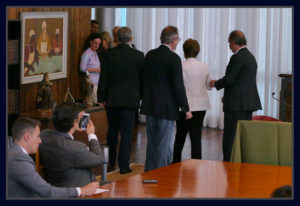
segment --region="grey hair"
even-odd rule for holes
[[[170,26],[165,27],[162,31],[160,38],[162,44],[168,44],[172,43],[173,39],[177,36],[178,36],[178,31],[177,27],[173,26],[172,26],[168,25]]]
[[[121,27],[118,31],[117,33],[119,42],[123,43],[127,43],[127,42],[131,41],[132,37],[132,33],[130,28],[128,27]]]

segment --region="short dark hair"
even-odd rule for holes
[[[55,109],[53,113],[53,122],[54,128],[58,131],[66,133],[69,132],[74,125],[74,121],[78,118],[78,114],[84,109],[74,103],[72,103],[66,102],[68,103],[63,103],[55,107]]]
[[[170,26],[170,25],[166,27],[162,30],[160,38],[162,44],[168,44],[172,43],[172,42],[174,38],[174,37],[178,36],[178,31],[177,27],[173,26]]]
[[[96,20],[91,20],[91,24],[95,23],[99,25],[99,22]]]
[[[197,57],[197,54],[198,56],[200,50],[200,46],[197,40],[191,39],[191,38],[187,40],[186,40],[183,45],[184,54],[186,58],[191,57]]]
[[[229,36],[229,40],[231,40],[235,42],[235,44],[242,46],[243,45],[247,45],[247,41],[243,32],[239,30],[235,30],[231,32]]]
[[[292,197],[292,187],[289,185],[286,185],[282,186],[276,189],[272,192],[271,197]]]
[[[40,126],[41,125],[40,121],[27,117],[19,117],[14,123],[12,127],[12,137],[15,143],[21,140],[23,136],[26,132],[30,132],[32,134],[36,126]]]
[[[91,35],[90,33],[89,39],[88,37],[89,41],[93,41],[93,40],[98,38],[101,39],[100,36],[100,34],[98,33],[92,33]]]
[[[130,41],[132,37],[132,33],[130,28],[128,27],[121,27],[118,31],[117,33],[119,42],[124,43],[126,43]]]

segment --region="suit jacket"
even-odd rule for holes
[[[41,161],[43,165],[45,179],[53,185],[61,187],[81,187],[92,182],[93,178],[93,174],[91,169],[98,166],[103,163],[103,157],[100,146],[97,140],[91,140],[89,143],[89,151],[84,143],[77,141],[72,140],[68,134],[52,130],[47,129],[42,131],[40,135],[42,142],[39,147]]]
[[[188,102],[190,109],[190,111],[204,111],[209,109],[210,108],[210,104],[208,95],[207,90],[212,90],[209,86],[210,78],[209,70],[207,65],[199,61],[195,58],[189,58],[182,64],[183,72],[183,76]]]
[[[237,111],[255,111],[262,108],[257,88],[256,82],[257,64],[255,58],[246,47],[239,50],[236,54],[232,55],[232,56],[226,69],[225,76],[214,83],[217,90],[224,88],[223,110],[224,112]]]
[[[104,53],[104,61],[102,65],[98,89],[98,102],[106,102],[107,107],[127,107],[131,108],[138,107],[140,103],[141,96],[140,95],[140,71],[142,67],[144,57],[143,53],[137,50],[132,48],[127,44],[120,44],[116,47],[112,48],[108,50]]]
[[[8,150],[8,181],[7,179],[8,187],[8,198],[37,198],[41,197],[50,198],[56,198],[77,197],[78,195],[76,188],[60,188],[52,186],[43,179],[41,177],[37,172],[35,168],[35,164],[33,160],[30,156],[23,152],[19,145],[13,143],[11,147]]]
[[[154,117],[163,119],[174,120],[178,119],[179,115],[179,109],[183,112],[189,111],[189,106],[187,100],[185,88],[183,82],[182,66],[180,57],[176,53],[172,51],[165,45],[162,45],[156,49],[149,51],[145,57],[144,62],[142,76],[143,87],[142,90],[142,100],[141,113],[153,115]]]

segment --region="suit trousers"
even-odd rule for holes
[[[115,166],[116,162],[117,147],[119,142],[118,137],[119,131],[121,134],[121,139],[119,147],[118,158],[118,162],[120,169],[127,169],[129,166],[130,155],[132,139],[132,131],[134,126],[135,118],[136,108],[132,108],[110,107],[106,107],[106,111],[108,123],[107,143],[109,148],[109,162],[110,166]]]
[[[223,141],[222,145],[223,151],[223,161],[230,161],[231,154],[235,136],[237,124],[238,120],[251,120],[252,118],[252,111],[233,111],[231,112],[224,112],[224,126]]]
[[[147,141],[146,162],[145,167],[145,171],[153,170],[171,164],[173,151],[173,146],[175,131],[175,120],[170,120],[157,118],[151,115],[146,115],[146,123]]]
[[[185,119],[185,115],[183,112],[180,116],[180,119],[176,121],[176,127],[177,131],[176,131],[174,147],[173,159],[173,163],[179,162],[181,161],[181,157],[182,149],[183,149],[186,138],[187,133],[189,132],[189,134],[191,141],[191,158],[194,159],[202,159],[201,144],[202,130],[203,122],[206,112],[207,111],[194,111],[196,112],[192,112],[193,118],[192,118],[188,120]]]

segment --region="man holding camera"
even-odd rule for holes
[[[40,136],[40,121],[25,117],[20,117],[13,123],[12,132],[13,144],[9,147],[7,155],[7,167],[8,165],[7,183],[8,189],[7,194],[8,198],[33,198],[37,197],[52,198],[67,198],[90,195],[93,195],[99,187],[99,182],[94,182],[90,183],[83,187],[71,187],[65,188],[52,186],[47,182],[37,173],[33,159],[28,155],[35,154],[41,141]]]
[[[47,129],[41,132],[41,138],[42,142],[39,147],[41,160],[44,168],[44,175],[46,180],[53,185],[61,187],[80,187],[89,183],[95,179],[91,169],[98,166],[103,163],[103,157],[99,143],[95,133],[95,127],[90,119],[87,125],[86,132],[88,134],[89,144],[89,151],[85,144],[79,141],[75,141],[72,135],[73,135],[75,131],[82,131],[80,128],[80,120],[85,113],[75,103],[63,103],[55,108],[53,115],[53,123],[55,130],[51,130]]]

